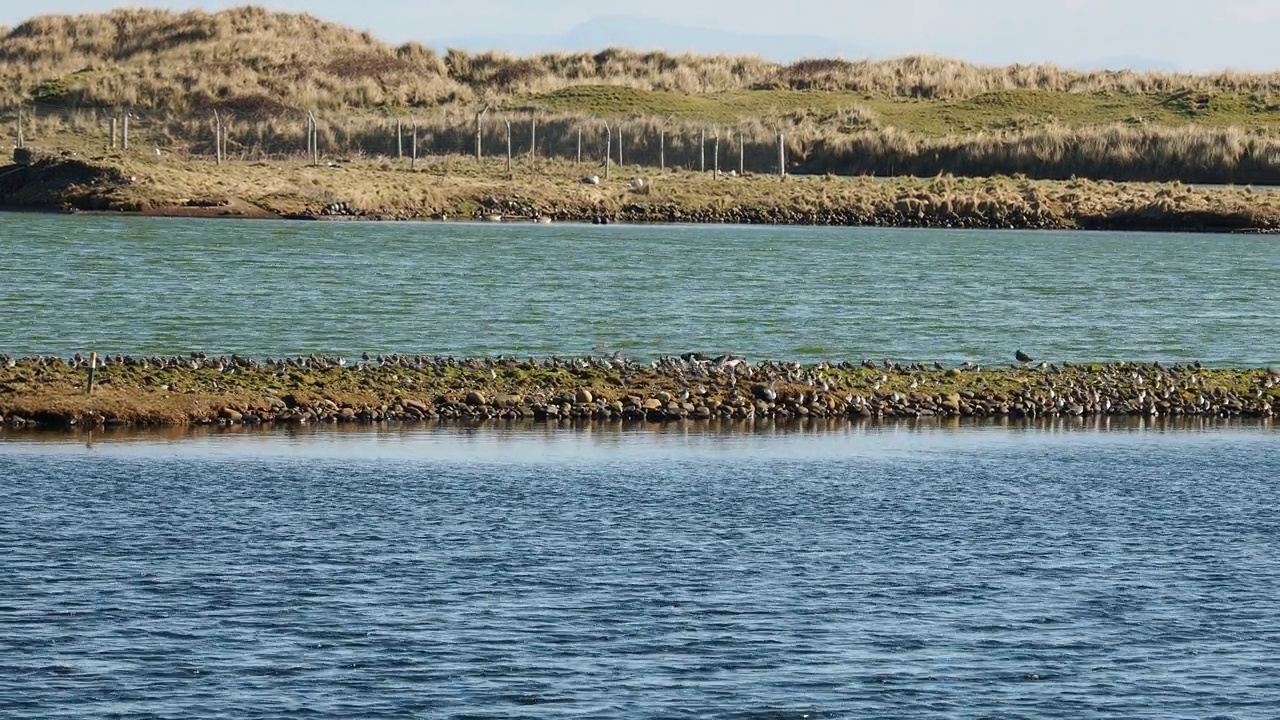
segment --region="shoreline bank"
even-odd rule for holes
[[[623,437],[633,435],[725,436],[750,434],[773,436],[892,432],[1005,430],[1027,432],[1180,432],[1277,430],[1273,417],[1245,417],[1045,416],[1034,418],[936,416],[883,418],[833,417],[731,419],[719,418],[654,422],[622,419],[604,420],[560,418],[497,420],[421,420],[306,424],[266,423],[257,425],[224,423],[138,426],[112,425],[48,427],[0,425],[0,439],[34,443],[92,442],[182,442],[221,438],[266,439],[283,437],[293,441],[310,437],[323,438],[372,436],[377,438],[422,433],[454,434],[471,438],[482,432],[505,437],[557,434]]]
[[[885,178],[817,176],[734,176],[677,171],[646,175],[652,168],[629,168],[604,181],[571,164],[545,161],[509,175],[491,162],[470,165],[455,157],[415,171],[373,162],[322,168],[291,162],[212,165],[206,162],[176,159],[50,157],[30,165],[0,168],[0,208],[11,210],[195,218],[326,220],[450,220],[650,224],[713,224],[978,229],[1030,229],[1271,233],[1280,231],[1280,194],[1228,187],[1199,188],[1173,183],[1116,183],[1104,181],[1040,181],[1021,178]]]
[[[94,370],[94,392],[89,393],[89,362],[83,358],[38,357],[9,359],[0,364],[0,424],[13,428],[138,427],[151,426],[372,424],[386,422],[564,420],[638,422],[835,419],[972,418],[1167,417],[1272,418],[1280,406],[1280,369],[1213,369],[1189,365],[1117,363],[1109,364],[936,368],[918,364],[749,362],[733,357],[710,358],[693,354],[643,364],[603,357],[535,359],[402,356],[352,361],[315,357],[257,361],[236,357],[209,358],[198,353],[193,357],[105,357]]]

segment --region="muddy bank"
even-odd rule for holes
[[[1280,229],[1280,197],[1236,188],[1199,189],[1177,184],[1130,184],[1088,181],[1035,181],[1022,178],[871,178],[730,176],[673,171],[654,177],[617,173],[612,179],[581,175],[574,165],[545,163],[533,171],[510,175],[483,164],[466,165],[459,159],[442,160],[434,170],[413,171],[370,162],[315,167],[294,163],[247,163],[231,166],[168,158],[86,158],[58,155],[0,169],[0,206],[68,212],[107,212],[157,216],[372,220],[422,220],[427,219],[609,223],[699,223],[998,229],[1164,230],[1226,232],[1270,232]]]
[[[1273,417],[1280,404],[1280,371],[1268,369],[1208,369],[1196,365],[1112,364],[944,368],[874,362],[804,365],[691,354],[645,363],[603,357],[532,359],[399,356],[351,359],[316,357],[254,360],[237,357],[208,357],[199,354],[177,357],[104,357],[95,369],[93,393],[88,388],[90,365],[85,357],[0,358],[0,422],[15,429],[111,426],[234,425],[569,419],[663,423],[689,420],[962,418],[1145,417]]]
[[[151,199],[137,191],[139,182],[137,176],[127,175],[123,169],[107,164],[85,161],[73,156],[44,156],[36,155],[30,164],[17,164],[0,167],[0,209],[76,213],[124,213],[140,215],[182,217],[246,217],[278,220],[278,214],[239,199],[213,199],[197,197],[177,199]]]

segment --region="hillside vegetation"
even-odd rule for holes
[[[753,169],[767,171],[779,131],[786,134],[792,171],[849,174],[1017,174],[1055,178],[1077,175],[1120,180],[1180,180],[1188,182],[1280,182],[1280,73],[1191,74],[1075,71],[1048,65],[983,66],[925,55],[882,60],[809,59],[785,66],[753,57],[678,55],[611,48],[597,53],[557,53],[518,58],[499,53],[437,52],[416,42],[393,47],[364,32],[300,15],[243,7],[214,13],[132,9],[96,14],[39,16],[0,33],[0,120],[14,122],[19,105],[27,109],[27,139],[47,145],[105,147],[108,118],[129,111],[140,143],[178,153],[212,153],[211,114],[216,109],[227,122],[231,156],[253,160],[303,152],[307,111],[320,117],[321,148],[327,154],[397,154],[405,148],[393,135],[394,120],[420,125],[425,154],[471,152],[475,111],[488,106],[485,152],[505,153],[505,121],[542,125],[539,153],[576,158],[579,129],[587,134],[587,157],[601,159],[604,124],[625,132],[632,162],[658,166],[669,138],[675,164],[703,168],[703,137],[723,137],[726,152],[740,135]]]

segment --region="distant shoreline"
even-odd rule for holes
[[[1176,183],[1122,183],[1082,180],[1048,181],[1019,178],[937,178],[732,175],[631,167],[614,170],[613,178],[583,177],[596,170],[561,161],[542,161],[507,172],[501,162],[439,157],[415,172],[379,159],[318,168],[292,161],[214,164],[205,160],[111,156],[87,158],[51,156],[29,165],[0,168],[0,207],[9,210],[197,218],[344,220],[508,220],[587,223],[771,225],[979,229],[1119,230],[1265,233],[1280,230],[1280,194],[1231,187],[1197,188]]]
[[[748,226],[858,228],[877,228],[903,230],[1038,231],[1233,234],[1264,235],[1280,234],[1280,228],[1159,225],[1149,226],[1126,224],[1113,227],[1102,224],[1085,227],[1073,226],[1049,226],[983,225],[975,224],[937,225],[866,223],[736,221],[724,219],[691,220],[639,219],[622,218],[614,215],[605,217],[599,216],[549,219],[546,224],[649,226]],[[19,214],[60,215],[70,214],[91,217],[133,217],[166,219],[245,220],[336,223],[401,223],[503,225],[520,225],[543,224],[529,218],[506,218],[496,222],[477,217],[439,217],[395,216],[377,213],[359,216],[283,215],[266,212],[241,214],[212,211],[185,211],[179,208],[153,208],[142,211],[108,210],[68,210],[57,207],[12,206],[0,205],[0,212]]]

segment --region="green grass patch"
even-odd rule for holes
[[[798,91],[788,90],[746,90],[698,95],[692,95],[608,85],[582,85],[519,99],[520,107],[558,112],[572,112],[615,117],[651,116],[656,117],[673,116],[678,119],[730,122],[751,119],[765,119],[799,112],[814,111],[831,114],[843,108],[866,103],[864,94],[849,92]]]
[[[745,90],[692,96],[678,93],[608,85],[582,85],[518,99],[513,104],[522,109],[579,113],[615,117],[674,117],[681,120],[732,122],[767,119],[799,114],[833,117],[846,108],[859,107],[873,111],[878,128],[891,127],[928,136],[1019,129],[1031,129],[1053,123],[1074,126],[1097,126],[1118,123],[1177,126],[1194,123],[1222,127],[1229,126],[1267,130],[1280,129],[1280,97],[1255,94],[1187,91],[1155,95],[1112,93],[1085,94],[1035,90],[1005,90],[959,100],[906,100],[867,96],[862,93],[783,90]]]

